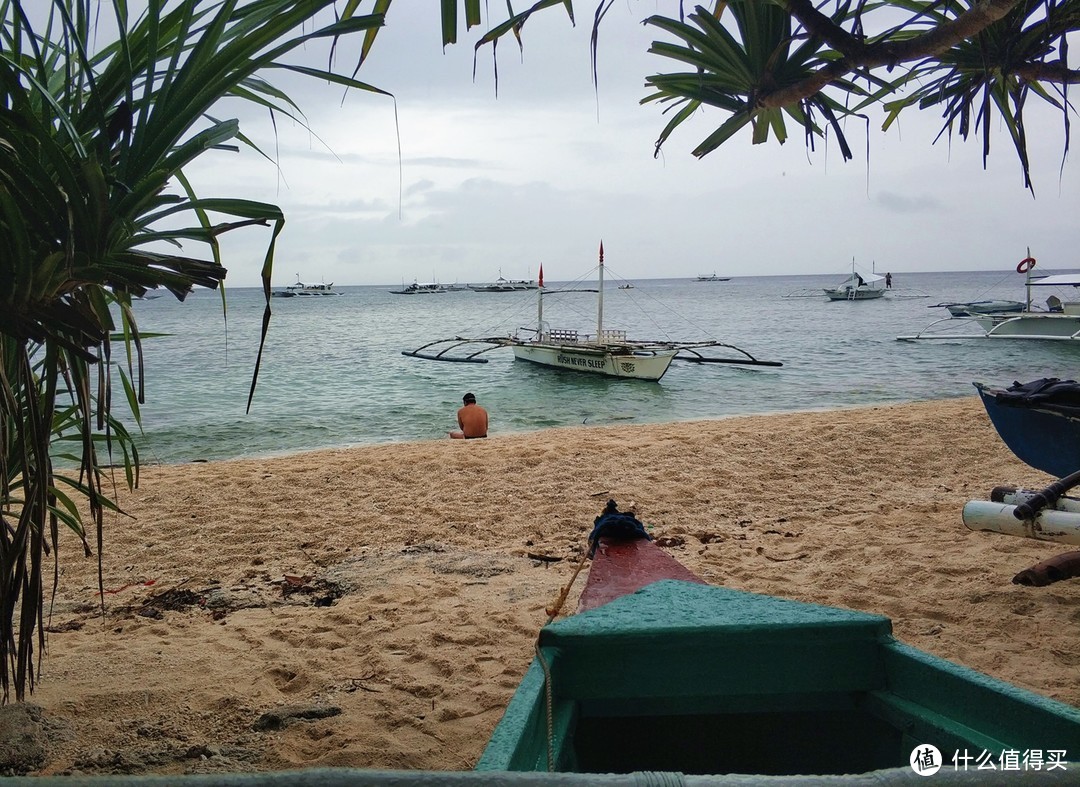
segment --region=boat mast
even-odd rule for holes
[[[538,289],[538,301],[537,326],[536,341],[542,341],[543,323],[543,300],[544,290],[542,284]]]
[[[596,342],[602,342],[603,318],[604,275],[604,253],[602,241],[601,240],[599,250],[599,281],[598,288],[599,292],[598,303],[597,329]]]

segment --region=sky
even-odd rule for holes
[[[602,240],[607,268],[622,279],[842,273],[856,265],[881,272],[1009,270],[1030,252],[1048,272],[1080,268],[1080,182],[1075,164],[1062,164],[1064,135],[1061,114],[1029,106],[1028,128],[1035,196],[1024,189],[1020,165],[1006,133],[994,127],[988,166],[983,168],[980,139],[932,142],[941,125],[936,114],[909,110],[888,133],[880,131],[884,111],[871,107],[869,125],[849,120],[845,129],[856,158],[844,163],[835,144],[820,140],[808,152],[800,129],[789,126],[789,141],[752,145],[748,128],[700,160],[690,153],[725,117],[709,107],[674,133],[655,157],[654,142],[668,120],[657,104],[639,105],[646,75],[670,69],[668,61],[646,51],[661,32],[639,21],[673,3],[624,0],[611,8],[600,29],[597,87],[592,82],[589,49],[593,4],[579,3],[576,27],[559,7],[540,12],[524,27],[522,54],[510,38],[497,48],[499,84],[496,94],[490,45],[474,59],[475,29],[443,51],[434,5],[395,4],[358,78],[394,94],[394,99],[272,73],[269,78],[293,97],[305,113],[310,130],[234,101],[217,109],[217,117],[238,116],[242,128],[278,165],[250,152],[208,154],[189,173],[200,193],[271,201],[285,210],[286,226],[279,239],[272,282],[275,289],[300,280],[350,285],[421,282],[462,283],[535,278],[542,264],[547,281],[573,280],[593,269]],[[229,286],[256,286],[270,232],[256,228],[229,234],[222,243]],[[338,56],[351,67],[356,45],[347,45]]]

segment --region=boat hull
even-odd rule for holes
[[[882,298],[887,291],[883,289],[865,288],[853,289],[841,288],[839,289],[825,289],[824,291],[830,301],[865,300],[872,300]]]
[[[704,584],[706,583],[651,540],[644,539],[620,540],[602,538],[593,557],[585,587],[579,598],[578,612],[595,608],[663,579],[673,579]]]
[[[542,629],[538,644],[540,656],[528,670],[476,767],[482,771],[541,771],[552,770],[584,773],[678,771],[688,774],[824,775],[865,774],[885,769],[904,769],[907,774],[915,748],[933,744],[948,759],[955,752],[990,753],[996,761],[1003,751],[1064,750],[1072,757],[1080,732],[1080,711],[906,646],[893,639],[887,617],[666,579]]]
[[[590,347],[578,345],[547,344],[535,342],[520,342],[512,345],[515,358],[544,366],[615,377],[656,381],[663,377],[678,351],[666,349],[651,351],[636,351],[630,348],[611,349],[602,346]]]
[[[1056,340],[1080,340],[1080,315],[1056,313],[1023,313],[1015,315],[999,315],[975,316],[975,321],[984,329],[987,337],[996,338],[1043,339]]]
[[[953,317],[967,317],[979,315],[1018,313],[1023,311],[1025,304],[1017,301],[1001,300],[985,300],[982,301],[946,304],[946,308]]]
[[[1062,400],[1049,402],[1045,398],[1017,396],[1016,392],[975,383],[976,388],[993,425],[1003,441],[1016,456],[1030,466],[1060,478],[1080,469],[1080,405],[1080,386],[1077,386],[1077,406]]]

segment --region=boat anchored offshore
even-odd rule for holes
[[[991,338],[1065,341],[1080,340],[1080,302],[1075,294],[1080,285],[1080,272],[1045,276],[1032,276],[1037,262],[1030,254],[1017,265],[1016,272],[1025,275],[1026,299],[1019,310],[1011,307],[997,311],[977,311],[934,321],[916,335],[897,337],[901,340]],[[1045,298],[1045,309],[1034,304],[1034,292],[1042,288],[1057,288],[1066,293],[1064,300],[1054,293]]]
[[[271,294],[275,297],[304,297],[327,296],[340,296],[342,293],[333,290],[333,283],[305,284],[300,280],[299,274],[297,274],[297,280],[293,285],[288,285],[284,291],[276,291]]]
[[[415,282],[396,290],[390,290],[390,294],[405,295],[442,294],[448,291],[443,285],[435,283],[421,283]]]
[[[1071,771],[1080,734],[1080,710],[1035,694],[897,642],[888,617],[707,585],[652,541],[636,516],[619,511],[612,500],[596,521],[590,543],[592,562],[577,614],[552,622],[570,588],[565,586],[538,637],[535,657],[475,767],[479,772],[521,771],[598,774],[673,774],[672,779],[647,783],[682,784],[682,775],[721,776],[743,785],[763,776],[785,776],[784,784],[858,783],[892,784],[947,769],[955,770],[962,752],[983,753],[996,771],[1007,770],[1009,756],[1028,751],[1052,752],[1058,768]]]
[[[879,299],[885,295],[886,289],[874,286],[876,284],[885,280],[885,277],[870,273],[863,275],[858,273],[853,270],[852,274],[837,286],[832,288],[823,288],[824,293],[830,301],[850,301]]]
[[[469,284],[467,289],[477,292],[509,292],[535,290],[542,286],[536,280],[510,280],[503,277],[500,272],[498,278],[493,282],[481,284]]]
[[[683,342],[661,341],[640,341],[627,338],[625,331],[605,328],[603,322],[604,290],[604,253],[600,243],[597,290],[546,290],[543,286],[543,270],[541,265],[538,287],[537,325],[535,329],[519,329],[519,333],[506,337],[439,339],[412,351],[402,351],[402,355],[429,360],[480,363],[488,362],[479,355],[494,349],[510,347],[516,358],[543,366],[614,377],[659,381],[675,359],[699,363],[719,363],[776,367],[782,366],[781,362],[759,360],[744,350],[718,341]],[[544,298],[572,292],[596,292],[598,297],[596,334],[583,334],[576,330],[550,327],[544,320]],[[716,357],[706,353],[715,348],[732,351],[737,357]],[[484,345],[479,349],[461,355],[454,352],[472,345]]]

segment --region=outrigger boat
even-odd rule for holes
[[[300,280],[299,274],[297,274],[297,280],[293,285],[288,285],[284,291],[276,291],[272,292],[272,297],[303,297],[326,296],[339,296],[343,294],[333,290],[333,283],[305,284]]]
[[[1036,277],[1032,275],[1037,262],[1030,254],[1017,265],[1017,272],[1025,275],[1026,298],[1020,310],[1010,306],[999,311],[971,312],[934,321],[916,335],[896,337],[902,340],[992,338],[1065,341],[1080,340],[1080,302],[1075,296],[1064,301],[1056,295],[1047,296],[1045,310],[1034,305],[1033,288],[1062,288],[1073,293],[1080,287],[1080,273],[1062,274]]]
[[[845,280],[835,287],[823,288],[824,293],[830,301],[851,301],[872,300],[884,297],[887,290],[873,285],[885,281],[885,277],[874,273],[861,274],[855,271],[854,261],[853,260],[852,273]]]
[[[503,277],[500,268],[500,273],[498,277],[494,282],[481,284],[471,284],[467,285],[468,289],[478,292],[506,292],[536,290],[542,285],[534,280],[509,280]]]
[[[511,347],[516,358],[544,366],[615,377],[659,381],[675,359],[698,363],[717,363],[775,367],[783,366],[781,362],[760,360],[740,348],[718,341],[679,342],[663,341],[641,341],[628,339],[624,330],[605,329],[603,322],[604,288],[604,256],[601,242],[598,271],[598,288],[594,290],[546,290],[543,286],[543,271],[541,266],[538,287],[537,328],[520,330],[532,334],[528,339],[516,334],[506,337],[469,338],[461,337],[437,340],[410,351],[402,351],[402,355],[429,360],[474,363],[488,363],[482,354],[495,349]],[[594,292],[598,294],[597,326],[595,335],[582,334],[575,330],[551,327],[544,321],[543,298],[568,292]],[[735,352],[737,357],[716,357],[706,353],[715,347]],[[484,346],[463,355],[456,351],[479,344]]]
[[[789,777],[789,783],[823,783],[828,776],[849,775],[884,784],[936,771],[968,770],[956,757],[993,763],[995,777],[1008,784],[1007,763],[1036,751],[1064,771],[1073,770],[1080,740],[1080,709],[1026,691],[895,641],[888,617],[709,586],[666,553],[610,501],[589,539],[595,551],[577,614],[542,627],[533,660],[475,768],[484,772],[529,771],[594,774],[656,772],[653,784],[682,783],[670,772],[749,779],[768,775]],[[605,533],[605,520],[614,522],[614,530]]]
[[[445,286],[437,283],[423,283],[415,282],[396,290],[389,290],[390,294],[404,295],[442,294],[449,291]]]

